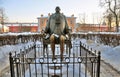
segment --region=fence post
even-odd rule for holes
[[[97,67],[97,77],[100,77],[100,66],[101,54],[99,50],[98,54]]]
[[[80,55],[78,56],[81,56],[81,44],[82,44],[80,40],[80,54],[79,52]]]
[[[14,72],[14,67],[13,62],[12,53],[10,51],[9,56],[10,67],[11,77],[15,77]]]

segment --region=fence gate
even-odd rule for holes
[[[64,59],[62,62],[60,59],[59,53],[57,51],[59,51],[59,46],[56,47],[56,58],[55,60],[52,60],[51,50],[50,49],[48,45],[48,49],[46,49],[46,52],[43,48],[43,46],[42,44],[38,44],[33,46],[32,50],[28,49],[27,49],[23,51],[18,54],[13,55],[12,53],[9,54],[10,64],[11,77],[100,77],[100,53],[96,55],[97,54],[90,54],[90,51],[86,49],[86,47],[80,43],[81,44],[75,44],[71,45],[74,47],[72,49],[68,49],[70,50],[68,51],[72,53],[70,55],[65,52],[64,57],[63,55]],[[33,55],[31,57],[31,53],[35,55]],[[66,51],[66,49],[64,50]]]

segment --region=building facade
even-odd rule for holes
[[[30,22],[32,23],[28,23],[20,22],[22,23],[16,22],[6,22],[5,24],[8,28],[9,26],[9,32],[40,32],[44,29],[45,29],[48,19],[50,15],[50,14],[49,12],[48,16],[45,16],[41,15],[41,16],[36,19],[38,19],[38,23],[34,23]],[[74,15],[69,16],[71,17],[66,17],[69,28],[70,27],[73,32],[76,24],[76,17],[74,17]]]
[[[38,31],[40,32],[44,29],[45,29],[48,19],[50,15],[50,14],[49,12],[48,16],[45,16],[41,15],[41,17],[38,17]],[[76,23],[76,17],[74,17],[74,15],[69,16],[71,17],[66,17],[68,25],[72,30],[72,33],[74,31]]]
[[[90,32],[88,31],[95,32],[110,32],[108,26],[103,24],[99,25],[101,24],[78,24],[80,23],[76,24],[79,26],[76,28],[76,32]],[[114,32],[115,30],[115,28],[113,27],[111,27],[111,32]]]
[[[9,32],[38,32],[38,23],[26,23],[22,22],[24,23],[12,22],[13,23],[9,22],[11,23],[7,22],[5,24],[8,28],[9,26]]]

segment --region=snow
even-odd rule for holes
[[[120,71],[120,67],[119,69],[120,65],[120,46],[113,47],[97,43],[95,41],[82,39],[77,38],[71,43],[78,43],[79,45],[80,41],[88,46],[94,50],[100,51],[101,52],[101,56],[102,60],[103,60],[113,66],[116,70]],[[27,48],[25,47],[31,44],[33,44],[33,42],[29,42],[24,44],[21,43],[17,45],[5,45],[0,47],[0,73],[5,67],[9,66],[9,52],[13,52],[18,51],[19,53],[20,49]],[[20,35],[18,33],[16,34],[14,32],[14,36],[15,35]],[[13,33],[9,33],[8,35],[13,34]],[[32,34],[30,33],[23,33],[26,34]],[[6,35],[8,34],[4,34],[1,36]],[[37,43],[39,43],[38,40]]]
[[[84,41],[85,44],[94,50],[100,51],[101,52],[101,56],[102,60],[103,60],[111,65],[116,69],[119,71],[120,71],[120,68],[117,67],[120,67],[120,46],[113,47],[101,44],[97,43],[95,43],[95,42],[91,40],[87,40],[86,43]]]
[[[9,66],[9,52],[15,53],[15,50],[18,54],[19,53],[21,49],[28,48],[26,46],[34,45],[33,44],[33,42],[29,42],[27,43],[21,44],[23,43],[16,45],[5,45],[0,47],[0,72],[5,69],[5,68]]]
[[[90,47],[88,48],[92,48],[94,50],[100,51],[101,53],[101,59],[113,66],[116,70],[120,71],[120,67],[119,69],[120,65],[120,46],[112,47],[110,46],[97,43],[96,42],[92,40],[88,40],[84,39],[76,38],[77,39],[73,42],[79,43],[80,41],[86,45]]]
[[[40,68],[37,68],[37,75],[38,77],[42,77],[42,74],[40,73],[43,73],[43,77],[48,77],[47,73],[48,75],[48,65],[47,64],[43,64],[42,66],[42,70],[43,69],[45,70],[41,71],[41,65],[38,65],[36,66]],[[67,73],[66,70],[67,72],[67,68],[66,64],[62,64],[62,73],[62,77],[67,77]],[[68,64],[69,68],[68,69],[68,77],[73,77],[73,65],[72,64]],[[55,71],[54,70],[49,68],[49,75],[54,75],[54,73],[58,74],[56,75],[61,75],[60,72],[61,74],[61,70],[59,69],[58,69]],[[74,72],[74,76],[77,77],[79,77],[79,68],[78,70],[79,64],[75,64],[75,65],[74,69],[75,68]],[[37,77],[35,76],[36,72],[35,74],[36,69],[35,71],[35,66],[33,65],[31,65],[31,71],[32,69],[31,76],[32,77]],[[81,64],[81,73],[81,75],[80,73],[81,77],[85,77],[85,71],[82,71],[83,70],[85,70],[85,68],[83,64]],[[49,67],[54,66],[61,66],[61,64],[57,64],[53,65],[55,64],[49,64]],[[26,77],[30,77],[29,72],[29,70],[27,70],[25,76]],[[90,73],[87,72],[87,77],[90,77]],[[38,58],[37,60],[36,58],[36,62],[39,62]],[[52,61],[50,58],[49,61],[51,63]],[[47,61],[47,59],[43,59],[45,60],[46,63]],[[73,61],[72,58],[71,61]],[[60,60],[58,62],[61,60],[57,59]]]

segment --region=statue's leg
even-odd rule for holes
[[[63,57],[64,45],[65,38],[62,34],[60,37],[60,48],[61,54],[60,55],[62,61],[63,59]]]
[[[50,38],[51,47],[53,56],[52,55],[52,59],[55,59],[55,39],[54,35],[51,35]]]

